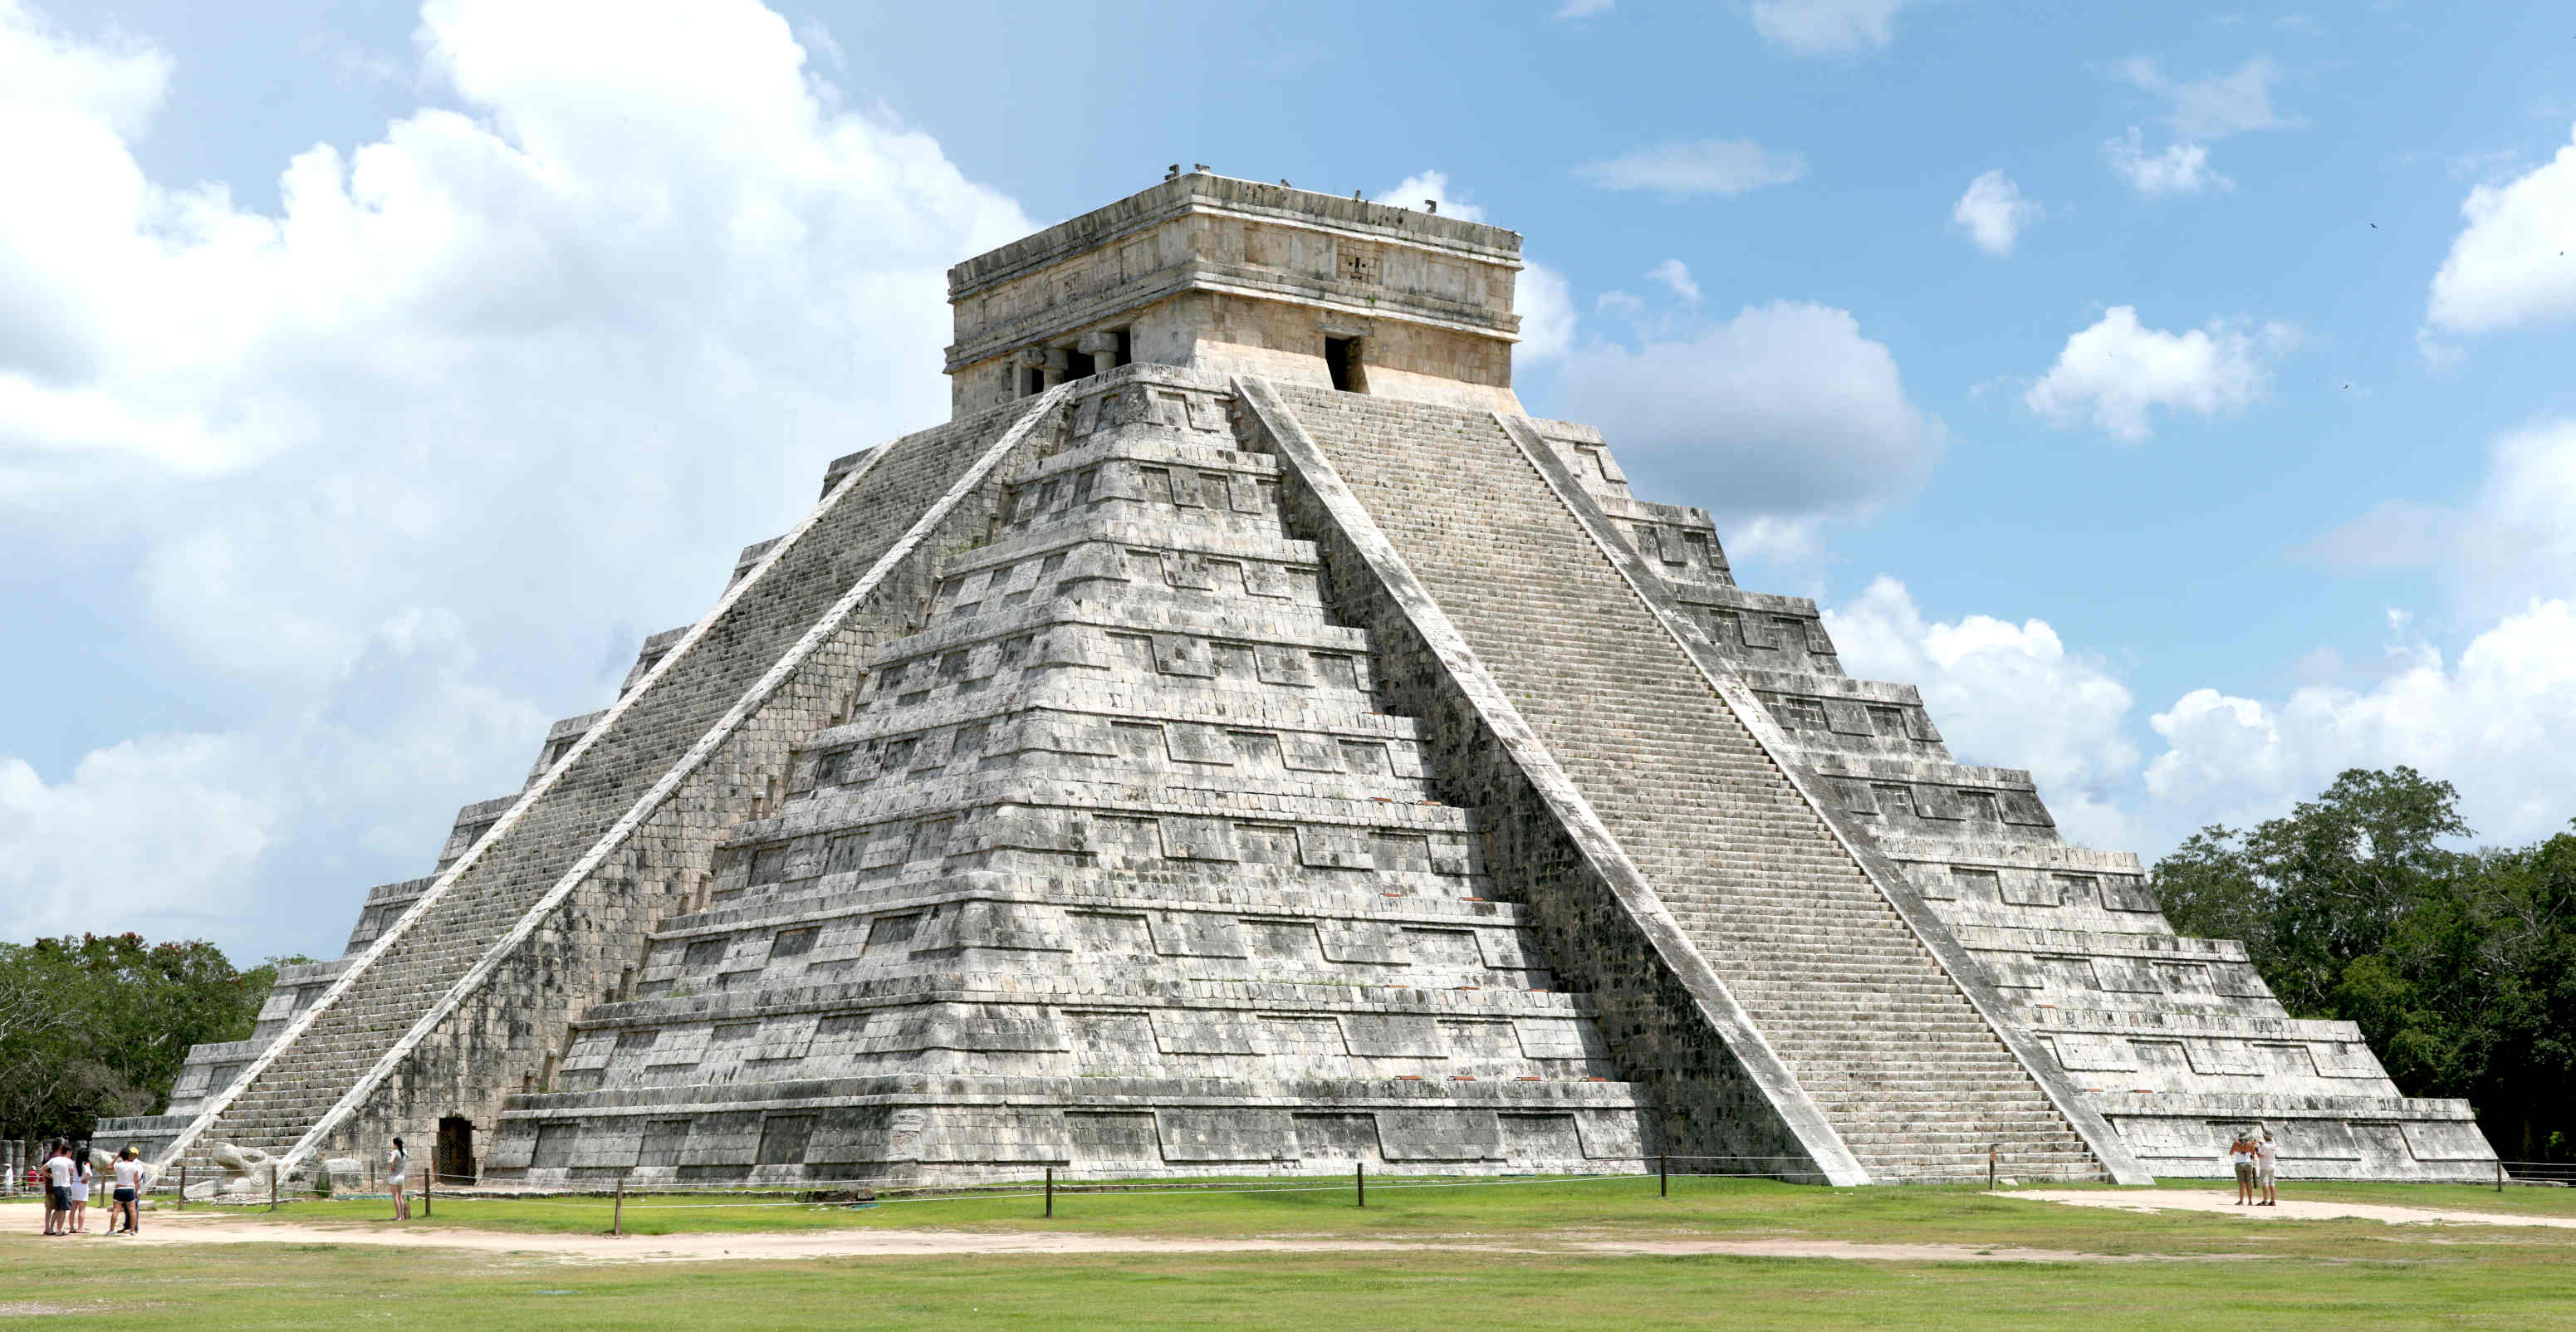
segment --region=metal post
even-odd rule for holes
[[[1669,1154],[1659,1154],[1659,1197],[1669,1197]]]
[[[1052,1166],[1045,1169],[1044,1200],[1044,1217],[1051,1220],[1053,1213],[1053,1199],[1054,1195]]]
[[[1988,1191],[1994,1191],[1998,1186],[1998,1145],[1990,1145],[1988,1167]]]
[[[184,1211],[187,1187],[187,1165],[184,1157],[179,1164],[179,1191],[174,1210]]]
[[[433,1215],[434,1188],[437,1171],[437,1155],[433,1147],[432,1167],[424,1176],[424,1184],[422,1194],[422,1218],[427,1219]]]
[[[282,1172],[272,1162],[271,1175],[271,1196],[268,1211],[275,1212],[278,1202],[279,1179]]]
[[[1354,1168],[1355,1174],[1355,1187],[1357,1199],[1357,1206],[1364,1209],[1366,1205],[1365,1182],[1365,1169],[1364,1162],[1355,1162]]]
[[[622,1176],[616,1183],[616,1192],[612,1215],[612,1236],[622,1234],[622,1206],[625,1181]]]

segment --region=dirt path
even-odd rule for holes
[[[1746,1256],[1888,1261],[2032,1262],[2152,1260],[2152,1256],[2117,1256],[2031,1248],[1935,1244],[1878,1244],[1802,1238],[1718,1239],[1607,1239],[1539,1234],[1523,1242],[1480,1237],[1393,1241],[1354,1238],[1281,1236],[1217,1238],[859,1228],[758,1234],[716,1233],[623,1236],[525,1233],[384,1225],[321,1225],[251,1221],[234,1217],[159,1217],[137,1237],[77,1241],[130,1248],[261,1243],[334,1244],[447,1249],[571,1262],[681,1262],[920,1256],[1272,1253],[1397,1253],[1425,1251],[1613,1256]]]
[[[2312,1201],[2288,1198],[2271,1207],[2238,1206],[2231,1198],[2210,1190],[2129,1190],[2115,1191],[2018,1189],[1991,1195],[2072,1205],[2144,1212],[2173,1210],[2237,1216],[2248,1221],[2316,1220],[2346,1218],[2370,1219],[2393,1223],[2427,1223],[2576,1228],[2576,1218],[2452,1209],[2437,1209],[2361,1203]]]

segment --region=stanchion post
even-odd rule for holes
[[[1052,1167],[1046,1167],[1045,1172],[1044,1195],[1044,1217],[1051,1220],[1053,1213],[1053,1202],[1054,1192]]]
[[[1365,1167],[1364,1162],[1355,1162],[1354,1168],[1355,1174],[1355,1188],[1358,1207],[1364,1209],[1366,1205],[1365,1182]]]
[[[433,1215],[434,1187],[437,1173],[435,1152],[434,1151],[432,1167],[424,1176],[424,1184],[422,1196],[422,1218],[427,1219]]]
[[[183,1211],[186,1197],[187,1179],[187,1168],[184,1157],[180,1163],[179,1176],[179,1193],[177,1202],[174,1210]]]
[[[1992,1192],[1998,1188],[1998,1156],[1999,1146],[1990,1144],[1988,1166],[1988,1191]]]
[[[271,1173],[271,1195],[268,1210],[274,1212],[278,1204],[279,1179],[281,1171],[272,1166]]]
[[[1659,1197],[1669,1197],[1669,1158],[1668,1154],[1659,1154]]]
[[[612,1236],[622,1235],[622,1206],[625,1181],[622,1176],[617,1182],[612,1215]]]

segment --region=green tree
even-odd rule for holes
[[[2531,847],[2461,851],[2444,844],[2469,836],[2452,786],[2402,767],[2386,771],[2348,770],[2317,798],[2246,833],[2213,826],[2187,840],[2155,865],[2151,882],[2178,932],[2244,940],[2252,963],[2293,1015],[2348,1020],[2360,1028],[2401,1090],[2411,1095],[2464,1097],[2472,1102],[2489,1137],[2511,1158],[2538,1160],[2576,1157],[2576,835],[2563,834]]]
[[[152,1112],[165,1103],[189,1048],[197,1043],[246,1039],[276,975],[276,962],[239,972],[218,948],[202,941],[150,943],[131,933],[42,939],[26,945],[0,944],[0,1064],[10,1075],[0,1079],[0,1134],[23,1137],[86,1132],[98,1117]]]
[[[2244,940],[2253,963],[2293,1015],[2330,1016],[2332,994],[2350,962],[2378,952],[2401,920],[2419,903],[2444,893],[2464,856],[2440,844],[2470,832],[2457,813],[2457,791],[2447,782],[2428,780],[2408,767],[2387,771],[2347,770],[2320,796],[2243,834],[2221,827],[2206,828],[2156,864],[2151,882],[2171,921],[2183,933]]]

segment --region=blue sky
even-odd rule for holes
[[[818,6],[0,1],[0,624],[0,934],[135,928],[261,952],[335,953],[365,885],[422,873],[456,805],[515,787],[547,720],[603,705],[641,637],[703,611],[737,547],[787,526],[828,458],[944,415],[942,269],[957,258],[1150,184],[1171,161],[1475,214],[1526,236],[1524,402],[1603,427],[1645,494],[1712,508],[1746,586],[1817,596],[1857,670],[1921,684],[1963,758],[2033,768],[2072,836],[2153,857],[2200,823],[2268,817],[2349,766],[2410,762],[2456,782],[2489,840],[2545,836],[2576,815],[2576,535],[2576,257],[2576,25],[2561,6],[2028,6],[1876,0],[1448,5]]]

